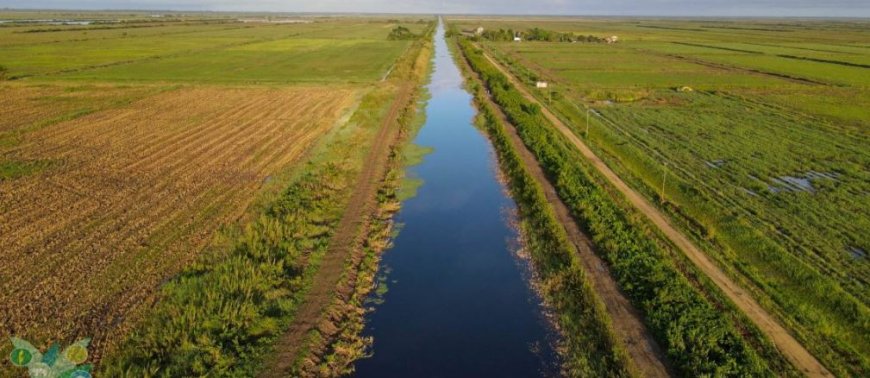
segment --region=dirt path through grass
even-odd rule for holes
[[[791,335],[776,319],[765,310],[744,290],[727,276],[712,260],[671,224],[660,211],[618,177],[610,168],[557,117],[531,94],[518,80],[487,54],[483,53],[488,61],[502,73],[527,100],[539,105],[544,115],[581,153],[594,167],[642,213],[704,273],[773,341],[779,351],[801,371],[811,377],[829,377],[833,375]]]
[[[266,378],[287,377],[310,331],[316,328],[322,315],[332,301],[345,266],[352,253],[362,247],[366,217],[373,212],[378,189],[385,173],[391,147],[398,135],[397,120],[402,109],[407,105],[411,90],[410,85],[405,85],[399,91],[388,113],[383,120],[357,179],[353,194],[330,242],[319,268],[313,279],[310,289],[299,307],[293,322],[285,333],[276,344],[274,354],[263,371],[258,376]]]

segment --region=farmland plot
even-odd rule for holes
[[[130,105],[94,113],[30,132],[4,155],[20,160],[50,160],[56,165],[37,174],[0,182],[0,229],[2,293],[0,297],[0,329],[12,335],[26,335],[35,341],[63,339],[75,334],[94,337],[98,353],[104,348],[106,340],[127,330],[135,318],[136,311],[148,303],[156,288],[192,260],[220,226],[240,218],[266,180],[298,161],[321,135],[331,128],[356,103],[357,89],[288,87],[283,89],[198,87],[181,89],[145,98]]]

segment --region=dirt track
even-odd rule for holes
[[[298,310],[294,320],[290,327],[277,343],[271,362],[258,376],[266,378],[288,377],[309,332],[317,327],[322,315],[332,301],[346,263],[354,251],[361,247],[365,233],[365,219],[373,212],[378,188],[385,174],[391,146],[398,136],[399,128],[395,126],[400,112],[407,105],[411,90],[411,86],[404,86],[399,91],[388,113],[383,120],[357,179],[355,189],[344,213],[329,243],[327,250],[318,270],[313,279],[312,286]]]
[[[532,95],[518,80],[487,54],[484,54],[491,63],[510,80],[514,87],[522,93],[527,100],[540,105],[543,113],[547,118],[613,186],[617,189],[642,213],[703,272],[755,323],[757,327],[773,341],[779,351],[801,371],[811,377],[831,377],[831,373],[813,356],[782,326],[745,291],[729,278],[712,260],[671,224],[661,212],[638,193],[629,187],[562,122]]]

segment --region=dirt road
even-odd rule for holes
[[[610,168],[557,117],[531,94],[518,80],[487,54],[483,55],[510,80],[514,87],[522,93],[527,100],[540,105],[542,112],[553,125],[572,143],[591,164],[668,238],[738,306],[774,343],[780,352],[801,371],[811,377],[829,377],[833,375],[782,326],[745,291],[734,282],[720,269],[714,264],[712,260],[671,224],[661,212],[619,178]]]
[[[313,279],[311,288],[299,308],[291,326],[276,344],[274,354],[264,370],[258,376],[265,378],[281,378],[290,376],[290,370],[304,344],[309,332],[317,327],[322,315],[332,301],[345,266],[354,251],[361,248],[365,234],[365,220],[374,210],[377,191],[386,171],[391,146],[397,138],[399,130],[396,124],[401,110],[407,105],[412,88],[407,85],[400,89],[388,113],[383,120],[357,179],[353,194],[329,244],[320,266]]]

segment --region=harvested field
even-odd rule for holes
[[[35,126],[53,119],[73,114],[93,111],[117,102],[139,97],[157,88],[155,87],[137,87],[106,85],[48,85],[42,86],[4,85],[0,88],[0,139],[9,132],[23,128]]]
[[[4,155],[22,161],[52,161],[56,164],[40,173],[0,183],[0,229],[2,293],[0,297],[0,327],[4,337],[21,334],[37,342],[81,336],[94,337],[97,359],[106,346],[106,339],[119,336],[133,324],[130,314],[149,302],[158,286],[195,258],[221,225],[233,222],[243,214],[269,177],[291,166],[355,104],[357,90],[348,87],[318,88],[291,87],[282,89],[197,87],[185,88],[149,97],[123,107],[97,112],[28,133]]]

